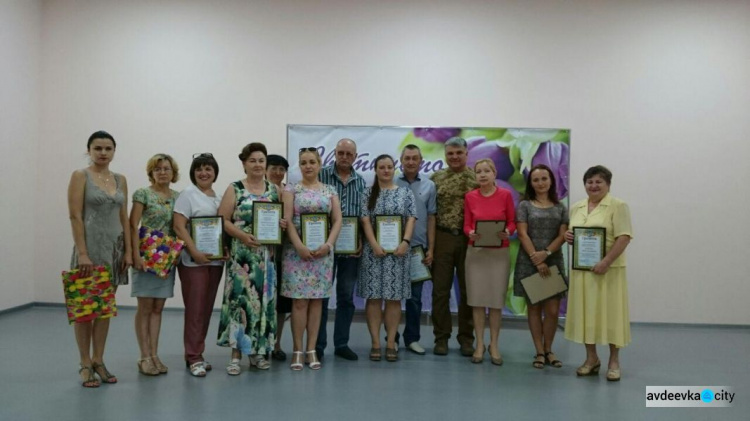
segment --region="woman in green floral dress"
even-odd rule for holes
[[[253,202],[280,202],[279,193],[275,185],[265,180],[267,150],[262,143],[251,143],[244,147],[239,157],[247,174],[246,178],[230,184],[225,192],[218,212],[224,219],[224,230],[232,237],[230,255],[227,269],[217,345],[232,348],[231,360],[227,367],[228,375],[238,375],[241,371],[239,364],[242,354],[249,355],[251,365],[264,370],[270,368],[270,361],[265,358],[273,349],[276,338],[276,275],[273,255],[274,247],[259,244],[252,234]]]

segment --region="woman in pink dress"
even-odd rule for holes
[[[302,340],[307,330],[306,362],[312,370],[320,369],[321,365],[315,350],[319,330],[323,299],[330,297],[332,282],[334,254],[333,246],[341,228],[341,209],[339,199],[334,187],[322,183],[317,179],[321,168],[321,158],[316,148],[302,148],[299,157],[299,166],[302,173],[302,180],[295,184],[288,184],[283,194],[285,219],[293,221],[295,229],[288,229],[289,240],[284,246],[281,295],[293,299],[292,315],[291,320],[293,339],[293,354],[290,369],[297,371],[303,368]],[[301,230],[301,215],[307,213],[318,213],[327,214],[331,222],[331,230],[325,242],[314,250],[310,250],[303,242]]]

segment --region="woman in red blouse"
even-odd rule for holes
[[[466,257],[466,279],[468,304],[473,307],[473,320],[477,340],[476,350],[471,359],[471,363],[481,363],[485,352],[484,337],[485,315],[489,308],[490,332],[490,343],[488,349],[493,365],[502,365],[503,360],[498,348],[498,340],[501,323],[501,316],[506,294],[510,269],[509,241],[508,237],[515,232],[515,212],[513,200],[510,192],[495,185],[497,172],[493,162],[487,158],[476,162],[474,169],[479,189],[471,191],[465,195],[464,214],[464,232],[470,239]],[[483,220],[496,221],[505,221],[506,225],[504,230],[497,233],[502,242],[500,247],[474,247],[474,242],[480,239],[480,234],[475,233],[475,222]]]

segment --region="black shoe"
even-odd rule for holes
[[[316,355],[319,361],[322,362],[323,362],[324,358],[324,349],[315,347],[317,348],[314,350],[316,351]]]
[[[271,357],[273,360],[280,361],[285,361],[287,357],[283,350],[275,350],[271,352]]]
[[[338,356],[347,360],[354,361],[358,360],[358,355],[347,346],[343,346],[345,347],[336,348],[334,353],[337,357]]]

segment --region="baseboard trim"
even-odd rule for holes
[[[750,329],[750,325],[732,324],[709,324],[687,323],[645,322],[631,322],[631,326],[654,327],[661,327],[679,329],[693,329],[697,328],[702,329]],[[0,310],[0,316],[24,310],[35,307],[65,307],[64,303],[56,302],[33,302],[9,308],[4,310]],[[526,316],[506,316],[503,316],[503,323],[505,327],[516,328],[527,328]],[[423,312],[421,318],[421,324],[427,326],[432,325],[431,320],[430,313]],[[366,321],[364,310],[356,310],[354,316],[354,320],[362,322]],[[117,308],[127,310],[135,310],[137,306],[129,305],[122,305]],[[328,320],[332,321],[335,316],[335,309],[329,309],[328,314]],[[560,330],[564,330],[565,317],[559,317],[559,326]],[[182,312],[184,308],[174,308],[166,307],[163,311],[177,311]],[[457,324],[457,314],[452,313],[452,318],[454,325]],[[215,308],[214,312],[220,311]]]
[[[30,308],[35,306],[35,302],[31,302],[21,305],[12,307],[2,310],[0,310],[0,316],[16,312]]]

